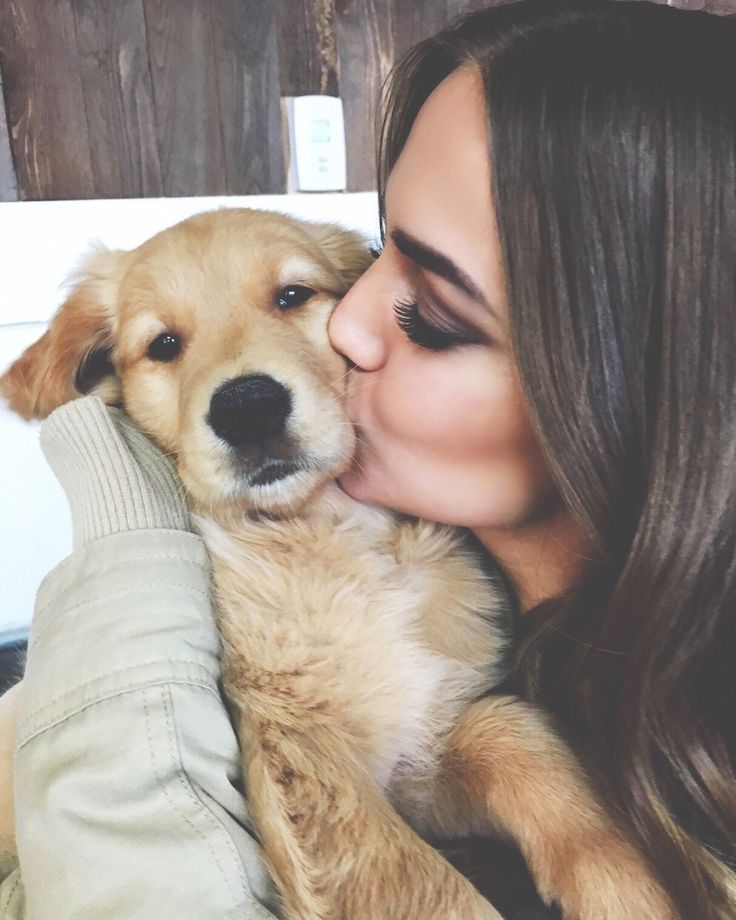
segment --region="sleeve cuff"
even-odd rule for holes
[[[172,463],[154,444],[134,427],[120,410],[110,409],[97,397],[87,397],[67,404],[50,415],[41,429],[41,445],[48,461],[66,492],[72,513],[75,547],[117,532],[145,529],[190,529],[188,513]]]

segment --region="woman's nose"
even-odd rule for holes
[[[333,347],[361,370],[375,370],[380,367],[385,359],[386,346],[385,337],[382,331],[382,311],[377,289],[371,278],[370,268],[353,286],[342,299],[333,312],[328,325],[328,336]]]

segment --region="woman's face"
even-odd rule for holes
[[[358,431],[359,449],[352,466],[338,482],[354,498],[440,522],[475,528],[513,528],[536,521],[549,511],[552,484],[528,417],[510,344],[500,245],[494,220],[485,106],[481,77],[472,69],[454,71],[431,95],[419,113],[406,144],[390,176],[386,191],[387,238],[383,253],[341,301],[330,321],[329,332],[333,346],[357,366],[349,374],[348,412]]]

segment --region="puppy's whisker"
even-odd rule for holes
[[[353,466],[355,466],[360,473],[364,473],[365,469],[362,463],[356,458],[353,461]]]
[[[352,372],[354,368],[348,368],[346,371],[334,379],[331,383],[331,385],[336,385],[343,382]]]
[[[376,382],[376,379],[372,376],[370,377],[364,377],[360,378],[358,385],[357,384],[353,392],[360,392],[364,390],[372,389]]]

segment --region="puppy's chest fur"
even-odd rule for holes
[[[212,556],[219,625],[223,640],[225,684],[234,706],[247,706],[256,718],[292,727],[313,724],[315,720],[346,737],[399,810],[421,823],[424,789],[434,773],[447,735],[463,708],[502,678],[507,642],[504,623],[505,597],[457,529],[401,517],[353,501],[333,485],[305,512],[292,519],[194,517]]]

